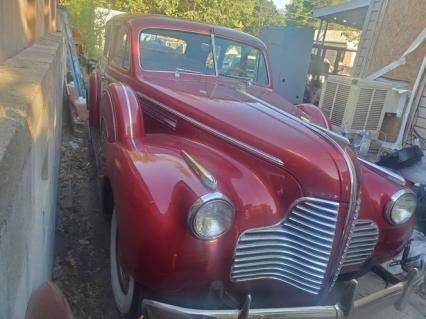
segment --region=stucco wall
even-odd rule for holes
[[[426,0],[385,0],[387,3],[381,22],[377,27],[377,36],[372,44],[371,51],[371,55],[362,63],[366,63],[364,70],[360,76],[368,76],[381,68],[398,59],[411,44],[418,35],[426,26]],[[407,57],[407,63],[404,65],[387,74],[390,78],[405,80],[413,85],[423,58],[426,53],[426,44],[423,44],[414,52]]]
[[[65,64],[63,36],[59,33],[50,33],[40,39],[34,44],[0,65],[0,319],[19,319],[24,317],[27,302],[31,294],[39,285],[50,277],[53,258],[57,181],[62,120],[62,105]]]
[[[16,54],[36,41],[47,32],[54,31],[56,27],[56,0],[0,0],[0,63],[12,56]]]

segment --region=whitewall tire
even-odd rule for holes
[[[118,241],[118,231],[116,211],[114,207],[111,221],[110,246],[110,259],[111,277],[113,294],[117,308],[123,314],[127,315],[131,313],[135,297],[135,283],[134,278],[125,271],[122,266],[120,260],[120,255]]]

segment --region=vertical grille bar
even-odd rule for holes
[[[285,221],[277,225],[261,228],[247,230],[240,237],[236,247],[233,264],[231,270],[231,280],[238,282],[262,279],[270,279],[285,282],[304,291],[314,294],[318,294],[322,286],[330,256],[334,239],[339,203],[315,198],[300,198]]]
[[[379,234],[378,227],[373,221],[360,219],[361,220],[357,220],[354,227],[352,236],[349,242],[348,248],[344,257],[343,258],[343,267],[359,265],[365,262],[372,254],[376,246]]]

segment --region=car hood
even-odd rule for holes
[[[252,85],[241,84],[241,81],[234,81],[230,79],[207,77],[201,79],[190,76],[186,79],[182,74],[181,78],[151,77],[145,76],[143,80],[145,92],[149,91],[149,96],[154,99],[165,103],[177,111],[205,125],[281,160],[283,164],[283,168],[298,179],[306,195],[345,201],[349,200],[349,169],[341,151],[334,143],[306,125],[289,117],[285,112],[299,117],[303,115],[299,109],[274,93],[270,89]],[[267,106],[268,104],[280,109],[281,113]]]

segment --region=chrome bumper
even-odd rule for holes
[[[415,268],[409,271],[405,281],[399,283],[354,301],[355,291],[358,284],[355,279],[347,282],[341,299],[337,304],[330,306],[301,307],[291,308],[250,309],[251,297],[248,296],[244,305],[241,310],[201,310],[184,308],[150,300],[143,300],[142,305],[143,319],[167,319],[171,318],[176,319],[264,319],[281,318],[286,319],[315,318],[334,319],[349,318],[355,314],[359,315],[388,305],[394,305],[396,309],[402,310],[405,305],[414,285],[421,275],[419,270]]]

